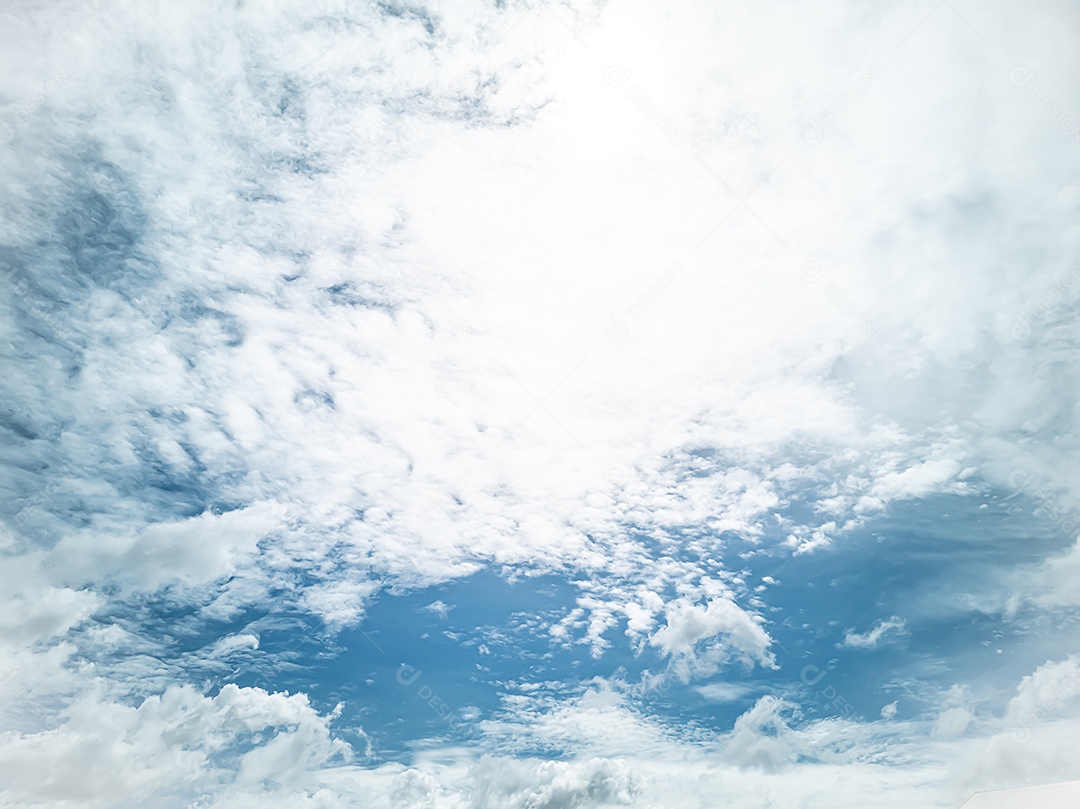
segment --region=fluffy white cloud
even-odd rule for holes
[[[83,586],[107,580],[114,581],[128,591],[154,592],[168,585],[190,588],[197,588],[231,576],[239,569],[252,566],[259,541],[285,526],[284,508],[270,504],[257,504],[252,506],[218,515],[208,512],[183,520],[153,523],[134,531],[115,530],[111,532],[97,531],[76,532],[62,539],[48,554],[43,563],[57,572],[50,574],[63,581]]]
[[[1035,723],[1070,713],[1070,708],[1075,708],[1074,698],[1080,695],[1080,658],[1070,654],[1066,659],[1059,661],[1048,661],[1031,674],[1024,677],[1018,686],[1016,694],[1008,703],[1005,721],[1022,726],[1025,730]]]
[[[628,762],[598,758],[573,763],[524,761],[484,760],[474,770],[473,777],[477,787],[472,796],[473,805],[477,807],[528,809],[539,806],[571,809],[588,806],[622,806],[634,804],[641,791],[641,779]]]
[[[304,591],[303,605],[323,618],[328,625],[335,628],[354,624],[362,617],[365,601],[376,591],[376,586],[370,582],[331,581],[325,584],[311,586]]]
[[[588,687],[571,699],[542,692],[534,693],[511,694],[504,697],[504,714],[498,718],[481,723],[482,731],[501,749],[511,751],[525,751],[538,748],[549,751],[564,751],[577,755],[625,756],[660,755],[679,739],[678,729],[661,725],[645,716],[634,706],[627,694],[603,680]]]
[[[691,675],[706,676],[716,671],[719,665],[735,657],[750,665],[757,663],[767,668],[775,666],[775,657],[769,649],[772,640],[762,626],[762,620],[748,613],[728,598],[712,598],[704,604],[695,604],[683,597],[665,606],[666,624],[650,636],[649,643],[662,651],[665,656],[670,657],[675,673],[686,681]]]
[[[1073,545],[1062,552],[1049,557],[1034,570],[1025,570],[1011,577],[1010,584],[1018,595],[1033,602],[1043,608],[1057,609],[1080,606],[1080,600],[1075,583],[1080,575],[1080,538]]]
[[[332,759],[352,756],[350,747],[331,737],[327,718],[314,712],[303,695],[288,696],[229,685],[211,699],[187,687],[170,687],[163,694],[146,698],[137,708],[107,701],[87,692],[65,708],[62,725],[33,732],[7,731],[0,735],[0,775],[8,798],[26,805],[52,805],[69,800],[74,806],[103,807],[130,800],[143,801],[157,795],[187,801],[204,789],[215,790],[221,777],[243,786],[265,782],[287,784]]]

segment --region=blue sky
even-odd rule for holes
[[[378,807],[443,809],[608,807],[954,807],[977,790],[1080,778],[1072,741],[1080,730],[1078,362],[1080,109],[1077,11],[1066,3],[767,3],[525,2],[176,4],[103,0],[95,4],[17,3],[4,12],[0,72],[0,453],[0,805],[16,807]]]

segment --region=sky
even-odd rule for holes
[[[1074,740],[1080,735],[1080,327],[1080,8],[1063,2],[645,2],[641,0],[467,0],[166,3],[155,0],[8,0],[0,17],[0,807],[79,808],[684,809],[957,807],[975,791],[1080,778]]]

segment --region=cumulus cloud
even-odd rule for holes
[[[351,749],[345,743],[331,738],[327,718],[316,713],[303,695],[288,696],[229,685],[211,699],[186,686],[169,687],[162,695],[148,697],[136,708],[85,695],[69,705],[61,726],[34,732],[8,731],[0,735],[3,762],[0,772],[8,797],[34,806],[69,801],[81,806],[109,806],[125,800],[143,801],[154,795],[185,800],[224,777],[239,784],[287,783],[330,760],[351,757]]]
[[[738,718],[728,740],[727,747],[728,758],[741,766],[759,768],[773,773],[798,759],[798,746],[794,740],[796,734],[788,724],[782,712],[792,707],[772,697],[763,697],[748,711]]]
[[[733,657],[751,665],[755,662],[767,668],[775,666],[775,657],[769,650],[772,640],[763,628],[761,619],[751,615],[727,598],[714,598],[703,604],[694,604],[688,599],[680,599],[665,606],[666,624],[650,636],[649,643],[670,658],[677,674],[685,680],[692,675],[706,676]]]
[[[1068,714],[1075,706],[1074,698],[1080,695],[1080,659],[1075,655],[1070,655],[1063,660],[1046,662],[1021,680],[1013,697],[1008,704],[1005,717],[1006,722],[1017,724],[1026,728],[1035,723]]]
[[[1051,555],[1035,568],[1018,571],[1011,576],[1009,581],[1010,589],[1015,593],[1017,602],[1022,599],[1033,602],[1041,608],[1059,609],[1080,606],[1080,598],[1074,585],[1080,573],[1080,538],[1075,543],[1062,552]]]
[[[622,806],[634,804],[641,789],[641,778],[626,761],[593,758],[573,763],[528,760],[511,762],[489,759],[483,760],[474,767],[473,778],[478,787],[473,796],[473,804],[478,807],[511,807],[523,809],[540,806],[570,809],[585,806]]]

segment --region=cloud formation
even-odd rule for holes
[[[849,648],[870,649],[877,647],[884,637],[903,635],[906,630],[906,622],[898,616],[893,616],[887,619],[880,620],[864,633],[859,633],[853,630],[849,630],[845,633],[842,645]]]
[[[258,4],[23,3],[6,16],[0,85],[0,367],[0,608],[0,788],[11,805],[107,806],[125,800],[210,806],[447,806],[680,806],[718,793],[733,806],[828,799],[843,806],[942,804],[987,778],[1075,776],[1065,741],[1075,732],[1074,657],[1045,638],[1075,613],[1078,341],[1077,186],[1077,16],[1065,7],[868,8],[837,0],[809,12],[781,3],[670,8],[635,1]],[[313,663],[272,642],[280,626],[299,627],[332,658],[347,630],[401,633],[370,618],[390,599],[488,571],[510,578],[555,575],[574,593],[530,615],[543,650],[523,649],[514,686],[479,665],[462,679],[494,688],[496,708],[470,723],[467,749],[416,732],[409,765],[365,759],[370,706],[317,706],[313,695],[240,686],[244,675]],[[1000,524],[941,525],[951,552],[985,547],[988,572],[950,602],[916,604],[861,631],[831,614],[872,529],[884,555],[939,526],[897,522],[900,509],[977,500],[1000,509]],[[855,705],[868,679],[853,655],[812,686],[780,637],[825,637],[833,652],[894,652],[892,640],[934,630],[966,610],[973,645],[956,669],[912,653],[907,668],[841,717],[810,715],[823,704]],[[978,634],[990,617],[1034,640],[988,666]],[[433,623],[471,615],[432,591],[422,601]],[[341,679],[381,682],[367,658]],[[797,604],[788,582],[810,569]],[[800,704],[815,687],[834,696]]]

